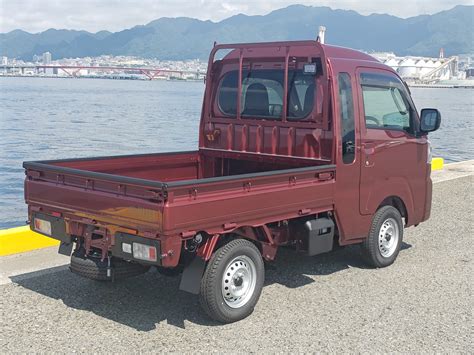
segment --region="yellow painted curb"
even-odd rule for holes
[[[432,158],[431,167],[432,171],[438,170],[442,170],[444,165],[444,161],[443,158]]]
[[[18,227],[4,230],[0,230],[0,256],[3,256],[20,253],[52,246],[59,245],[59,241],[45,236],[35,232],[31,231],[29,226],[22,227]]]

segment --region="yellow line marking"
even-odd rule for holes
[[[52,246],[59,245],[59,241],[45,236],[35,232],[31,231],[29,226],[22,227],[18,227],[4,230],[0,230],[0,256],[3,256],[20,253]]]
[[[437,158],[432,158],[431,166],[432,170],[433,171],[438,170],[442,170],[444,165],[444,162],[443,158],[435,157]]]

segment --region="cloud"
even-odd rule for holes
[[[183,16],[197,18],[203,20],[219,21],[242,12],[248,15],[262,15],[274,10],[296,3],[315,6],[328,6],[332,8],[353,10],[367,15],[373,13],[387,13],[401,17],[408,17],[420,14],[430,14],[451,8],[459,4],[472,4],[472,0],[325,0],[313,1],[303,0],[294,2],[286,0],[238,0],[232,1],[206,0],[139,0],[47,0],[0,0],[0,32],[6,32],[16,29],[21,29],[31,32],[39,32],[51,28],[62,28],[93,31],[105,30],[116,31],[147,23],[161,17],[178,17]]]

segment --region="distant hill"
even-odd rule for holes
[[[326,41],[327,43],[369,51],[392,51],[399,55],[408,55],[437,56],[442,46],[446,55],[474,52],[473,30],[474,6],[457,6],[450,10],[440,12],[433,15],[422,15],[405,19],[385,14],[375,14],[364,16],[354,11],[334,10],[328,7],[315,7],[299,5],[293,5],[272,12],[263,16],[250,16],[239,14],[216,23],[189,18],[161,18],[144,25],[113,33],[106,31],[101,31],[95,34],[84,31],[50,29],[41,33],[33,34],[19,30],[0,34],[0,55],[27,60],[31,60],[33,55],[48,51],[52,53],[54,58],[95,56],[104,54],[117,55],[131,55],[143,57],[174,60],[198,58],[206,58],[214,41],[221,43],[308,39],[314,39],[319,25],[327,26]]]

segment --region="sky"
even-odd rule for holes
[[[300,4],[316,6],[328,6],[334,9],[342,9],[353,10],[365,15],[373,13],[386,13],[404,18],[424,14],[430,14],[449,9],[459,4],[474,5],[474,0],[324,0],[312,1],[302,0],[298,1],[276,0],[226,0],[222,1],[214,0],[41,0],[0,0],[0,33],[8,32],[15,29],[20,29],[34,33],[43,31],[50,28],[84,30],[95,32],[102,30],[117,31],[144,24],[161,17],[190,17],[206,20],[218,21],[240,13],[251,15],[264,15],[276,9],[288,6],[292,4]]]

